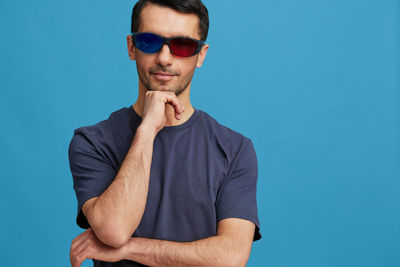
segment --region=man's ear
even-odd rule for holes
[[[130,35],[128,35],[127,38],[127,46],[129,58],[132,60],[135,60],[136,59],[135,52],[135,47],[132,40],[132,36]]]
[[[208,44],[205,44],[202,48],[200,52],[199,51],[199,55],[197,61],[196,67],[198,68],[202,66],[203,62],[205,59],[209,46]]]

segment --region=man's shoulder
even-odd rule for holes
[[[231,146],[232,149],[238,149],[239,147],[251,142],[250,138],[235,130],[225,125],[206,112],[201,110],[202,123],[208,132],[211,138],[215,138],[221,143]]]
[[[119,127],[120,131],[125,125],[129,123],[130,119],[129,109],[126,107],[121,108],[121,109],[114,111],[109,115],[107,119],[102,120],[94,124],[79,127],[74,130],[74,135],[77,134],[83,135],[88,138],[100,138],[109,137],[114,134]]]
[[[104,161],[109,162],[112,166],[117,167],[121,160],[126,153],[135,130],[136,125],[138,125],[137,119],[129,108],[124,107],[111,113],[107,119],[98,122],[92,125],[84,126],[75,129],[69,145],[69,149],[70,157],[75,158],[74,155],[81,154],[90,154],[98,156]]]

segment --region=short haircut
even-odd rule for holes
[[[161,6],[170,8],[176,11],[188,14],[196,14],[199,19],[199,31],[201,40],[204,41],[207,39],[209,24],[208,10],[200,0],[139,0],[135,5],[132,12],[131,25],[131,32],[137,32],[140,26],[140,20],[139,16],[143,8],[149,3]]]

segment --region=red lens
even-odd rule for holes
[[[186,57],[194,55],[195,52],[197,47],[197,42],[188,38],[175,38],[170,41],[170,43],[171,49],[174,54],[179,56]]]

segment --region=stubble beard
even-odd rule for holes
[[[151,84],[150,79],[151,71],[148,71],[149,75],[146,77],[148,77],[146,80],[144,73],[141,72],[143,71],[139,71],[139,66],[137,66],[138,74],[140,80],[145,87],[148,91],[163,91],[174,92],[176,96],[178,96],[185,91],[188,87],[191,81],[194,74],[195,67],[194,66],[190,74],[188,74],[187,79],[186,79],[180,84],[175,87],[170,87],[166,89],[162,89],[158,87]]]

